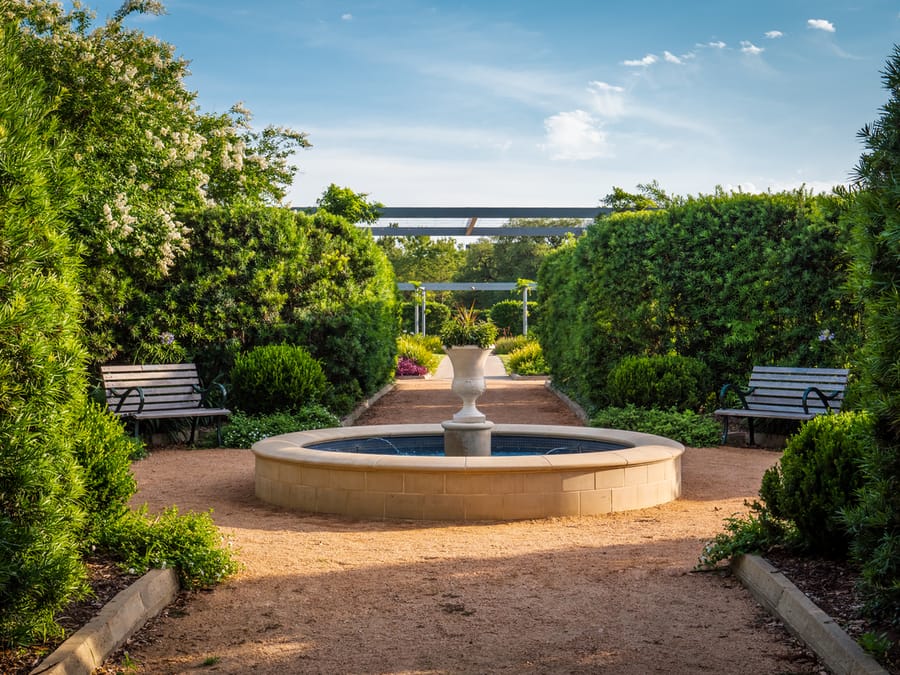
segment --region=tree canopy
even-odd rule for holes
[[[116,356],[118,324],[124,307],[149,283],[161,279],[191,246],[191,235],[178,212],[211,204],[269,204],[281,202],[296,170],[288,161],[294,150],[309,145],[304,133],[276,127],[252,130],[249,113],[240,103],[220,115],[199,111],[195,94],[184,85],[189,63],[175,54],[175,48],[124,24],[132,14],[161,14],[164,6],[152,0],[129,0],[105,23],[93,26],[94,15],[76,3],[70,12],[50,0],[14,0],[3,4],[3,18],[16,24],[22,37],[17,47],[21,56],[58,95],[54,115],[61,130],[71,136],[71,162],[89,189],[84,192],[72,217],[72,237],[82,246],[85,263],[92,270],[83,283],[90,348],[97,361]]]

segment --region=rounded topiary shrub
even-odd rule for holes
[[[844,412],[836,414],[820,415],[805,423],[797,433],[789,439],[779,464],[771,467],[764,475],[759,495],[775,517],[792,521],[796,526],[803,543],[814,551],[833,554],[844,554],[848,546],[848,537],[841,523],[840,511],[856,504],[856,493],[863,484],[863,476],[860,466],[862,458],[874,442],[874,425],[872,416],[865,412]]]
[[[612,369],[607,380],[607,395],[610,405],[622,407],[630,404],[645,408],[689,410],[700,410],[714,390],[711,370],[699,359],[675,355],[625,357]]]
[[[269,345],[255,348],[236,357],[231,373],[231,386],[230,399],[232,407],[250,414],[295,411],[321,400],[327,384],[323,369],[320,363],[312,357],[306,349],[297,345]]]
[[[508,364],[509,369],[516,374],[525,376],[532,375],[544,375],[548,373],[548,368],[543,356],[542,350],[540,344],[536,341],[532,341],[510,353]]]

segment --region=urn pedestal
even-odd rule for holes
[[[492,349],[466,345],[468,346],[445,347],[445,351],[450,359],[453,369],[453,376],[451,389],[463,402],[462,408],[453,415],[453,419],[443,422],[445,454],[449,456],[486,456],[491,454],[491,444],[490,435],[493,424],[486,420],[486,416],[477,409],[476,404],[477,398],[485,392],[484,365]]]
[[[486,416],[477,409],[476,401],[485,390],[484,367],[491,349],[473,346],[444,347],[453,367],[453,376],[451,390],[463,401],[463,407],[453,415],[453,422],[470,422],[477,423],[486,421]]]

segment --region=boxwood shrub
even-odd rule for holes
[[[710,369],[700,359],[674,355],[661,356],[632,356],[623,358],[611,371],[607,380],[607,394],[610,405],[621,407],[630,404],[640,407],[650,408],[688,410],[699,411],[713,393],[714,387]]]
[[[258,347],[238,356],[231,372],[231,401],[235,408],[249,414],[264,414],[282,411],[295,411],[307,405],[321,401],[327,382],[321,364],[302,346],[285,344]]]
[[[809,549],[822,553],[842,555],[846,553],[849,541],[839,513],[844,509],[852,506],[857,502],[856,493],[864,485],[859,463],[874,442],[874,426],[872,416],[864,412],[844,412],[815,417],[803,425],[797,434],[789,438],[780,462],[765,472],[759,494],[774,517],[793,521],[803,542]]]

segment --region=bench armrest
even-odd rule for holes
[[[214,381],[209,387],[201,387],[197,385],[193,385],[194,391],[201,394],[201,398],[199,403],[199,407],[225,407],[227,396],[227,391],[223,384]],[[210,405],[211,393],[219,399],[216,405]]]
[[[736,394],[740,401],[742,408],[747,409],[748,407],[746,399],[746,396],[751,394],[757,389],[754,387],[743,389],[738,386],[731,383],[727,383],[721,387],[719,394],[719,403],[722,408],[728,407],[726,401],[726,396],[731,390]]]
[[[143,387],[131,387],[123,390],[119,390],[111,388],[107,389],[105,393],[108,405],[115,402],[115,398],[119,400],[113,409],[112,405],[109,406],[115,414],[120,414],[121,408],[131,393],[136,392],[139,399],[138,409],[133,412],[140,413],[143,409],[145,401]]]
[[[808,414],[809,413],[808,404],[808,399],[811,394],[814,394],[821,400],[827,411],[831,411],[832,407],[830,401],[832,401],[843,392],[840,389],[826,394],[818,388],[814,386],[809,386],[804,392],[802,399],[802,404],[804,412]]]

